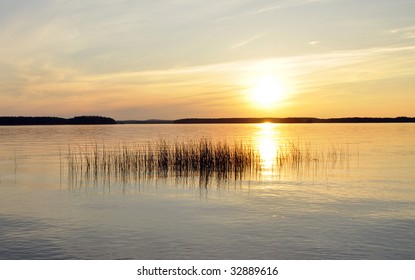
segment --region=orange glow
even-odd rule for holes
[[[260,129],[257,134],[257,141],[258,149],[260,154],[262,167],[265,172],[263,174],[272,174],[272,169],[275,163],[276,155],[277,155],[278,141],[277,135],[278,135],[276,128],[278,124],[264,123],[258,125]]]
[[[252,98],[256,103],[262,107],[271,107],[276,105],[276,103],[280,101],[285,97],[286,91],[284,87],[280,81],[276,78],[272,76],[263,76],[256,80],[253,87],[251,92]]]

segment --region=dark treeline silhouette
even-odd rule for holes
[[[113,119],[108,117],[96,116],[76,116],[78,117],[71,118],[67,120],[68,122],[68,124],[116,124],[116,121]]]
[[[325,119],[305,117],[296,117],[294,118],[195,118],[179,119],[174,121],[173,123],[186,124],[191,124],[228,123],[261,123],[265,122],[276,123],[396,123],[415,122],[415,118],[411,117],[384,118],[357,117],[341,118],[331,118]]]
[[[415,117],[380,118],[360,117],[338,118],[330,118],[324,119],[308,117],[273,118],[189,118],[174,120],[162,120],[154,119],[141,121],[137,120],[117,121],[109,117],[95,116],[78,116],[73,118],[47,117],[39,117],[11,116],[0,116],[0,126],[11,125],[60,125],[105,124],[167,124],[171,123],[182,124],[217,124],[258,123],[262,123],[266,122],[273,123],[415,123]]]
[[[170,124],[174,122],[173,120],[152,119],[151,119],[147,120],[118,120],[117,123],[120,124]]]
[[[27,117],[23,116],[13,117],[8,117],[4,116],[0,118],[0,125],[66,125],[99,124],[116,124],[115,120],[111,118],[98,116],[77,116],[73,118],[67,118],[69,119],[64,118],[54,117]]]

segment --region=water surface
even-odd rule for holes
[[[0,259],[413,259],[415,255],[415,162],[415,126],[410,124],[273,124],[181,125],[47,126],[0,127]],[[203,138],[215,140],[242,141],[256,145],[262,159],[261,175],[235,180],[219,181],[213,178],[201,186],[199,178],[158,177],[126,181],[95,182],[82,179],[73,184],[69,179],[66,165],[68,148],[96,143],[109,147],[123,143],[144,143],[157,141],[161,139],[186,141]],[[333,146],[348,147],[346,158],[318,166],[275,170],[273,160],[279,147],[288,141],[300,141],[308,143],[316,149],[325,150]]]

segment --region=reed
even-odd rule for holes
[[[231,142],[223,141],[216,141],[206,138],[202,138],[198,140],[184,140],[168,141],[163,139],[142,144],[129,144],[124,142],[109,146],[100,145],[96,142],[91,142],[84,145],[69,145],[67,159],[68,172],[69,178],[74,179],[80,175],[96,180],[100,178],[114,179],[126,182],[133,178],[197,177],[207,179],[213,176],[221,180],[238,180],[259,175],[263,168],[263,161],[255,143],[251,142],[235,141]],[[308,142],[300,141],[288,141],[278,147],[273,164],[273,172],[280,173],[289,170],[296,171],[324,166],[334,167],[347,162],[349,157],[349,145],[332,145],[327,148],[315,146]]]
[[[298,176],[299,174],[306,175],[311,175],[326,174],[329,170],[342,169],[348,169],[349,167],[350,158],[358,154],[350,150],[350,144],[330,144],[329,146],[321,145],[313,145],[308,141],[288,141],[278,147],[276,154],[276,159],[274,172],[280,175],[293,175]]]

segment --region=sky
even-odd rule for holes
[[[336,117],[363,116],[382,117],[415,116],[415,0],[282,0],[278,1],[256,0],[145,0],[0,0],[0,116],[50,116],[103,115],[119,120],[136,119],[174,119],[190,117]]]

